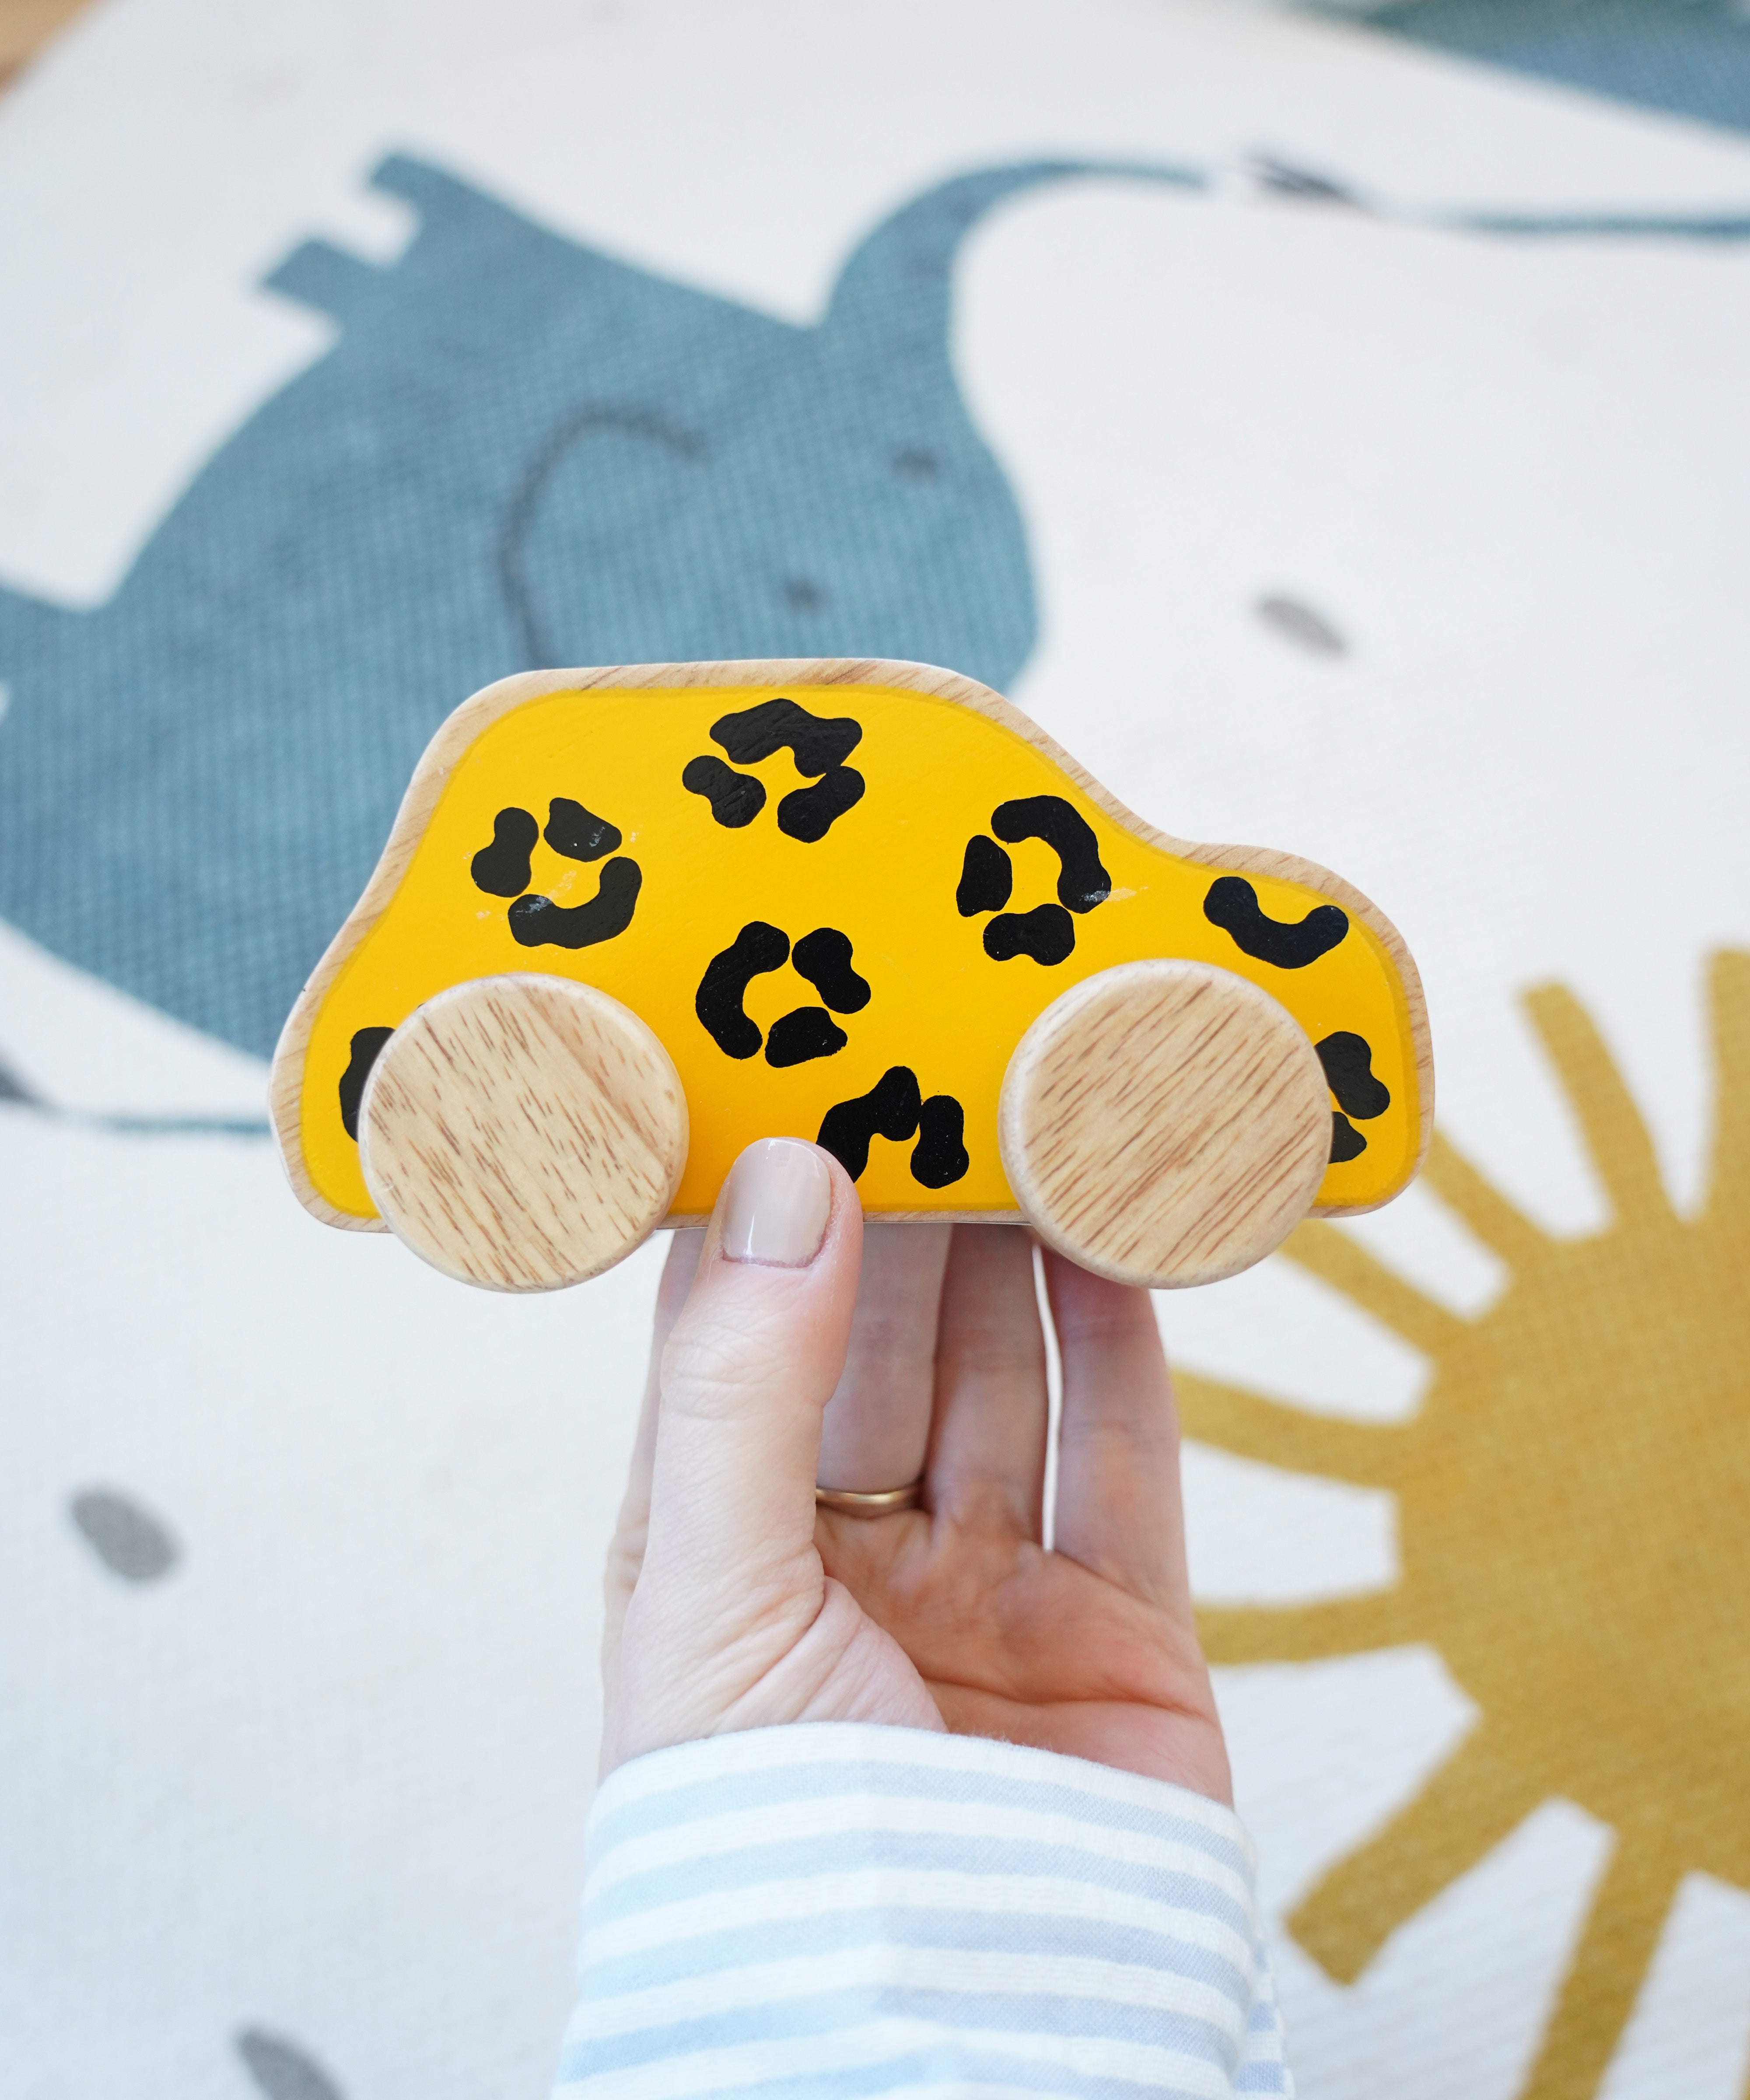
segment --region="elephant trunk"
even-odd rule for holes
[[[987,211],[1012,196],[1046,183],[1088,177],[1126,178],[1186,188],[1202,188],[1207,179],[1195,170],[1143,163],[1041,159],[978,170],[950,179],[911,201],[875,227],[853,251],[839,275],[823,324],[827,331],[849,335],[875,353],[883,364],[947,356],[953,267],[963,238]]]

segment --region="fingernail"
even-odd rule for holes
[[[800,1268],[812,1264],[823,1242],[831,1207],[831,1182],[826,1166],[813,1147],[791,1139],[772,1139],[759,1141],[743,1152],[733,1167],[727,1185],[721,1245],[724,1257],[731,1261]]]

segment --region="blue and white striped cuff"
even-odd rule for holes
[[[1051,2094],[1092,2100],[1293,2092],[1258,1921],[1250,1846],[1233,1813],[1182,1789],[1070,1758],[990,1740],[866,1725],[800,1724],[721,1736],[652,1754],[619,1768],[602,1787],[591,1814],[578,2002],[565,2041],[554,2100],[655,2100],[723,2093],[828,2100],[838,2096]]]

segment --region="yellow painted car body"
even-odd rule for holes
[[[912,1134],[870,1139],[857,1185],[871,1214],[1015,1215],[997,1146],[998,1096],[1008,1059],[1026,1028],[1069,985],[1116,964],[1162,955],[1208,962],[1252,980],[1289,1008],[1335,1073],[1335,1152],[1316,1205],[1325,1213],[1373,1208],[1405,1185],[1422,1155],[1433,1107],[1426,1025],[1413,963],[1388,920],[1335,876],[1281,854],[1184,845],[1131,816],[1006,701],[968,681],[922,665],[831,663],[663,666],[527,675],[487,688],[452,716],[421,761],[377,871],[288,1022],[275,1067],[275,1118],[294,1188],[328,1223],[368,1229],[377,1224],[350,1124],[371,1051],[422,1001],[464,980],[535,969],[597,986],[640,1016],[668,1050],[686,1091],[691,1146],[672,1216],[707,1214],[732,1159],[756,1136],[854,1132],[908,1094],[924,1108]]]

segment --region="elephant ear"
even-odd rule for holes
[[[1001,690],[1018,672],[1033,647],[1036,624],[1023,528],[1007,482],[963,405],[949,351],[954,261],[967,232],[998,202],[1041,183],[1100,171],[1180,184],[1197,179],[1183,170],[1042,160],[957,176],[901,205],[853,249],[819,325],[804,329],[742,311],[721,318],[734,337],[711,368],[734,371],[734,387],[703,388],[687,360],[659,362],[642,379],[644,398],[584,399],[556,425],[510,496],[498,551],[499,582],[524,664],[884,656],[948,664]]]
[[[585,409],[556,433],[510,505],[500,550],[500,580],[524,662],[533,667],[584,663],[812,658],[831,653],[870,655],[919,581],[925,553],[917,532],[888,534],[897,554],[884,567],[862,562],[856,520],[868,507],[856,484],[860,450],[844,426],[831,375],[797,356],[802,331],[784,330],[752,368],[736,421],[695,431],[654,410]],[[805,416],[795,414],[800,385],[811,387]]]
[[[671,646],[699,593],[699,566],[677,542],[685,518],[696,515],[707,471],[703,441],[698,435],[654,410],[589,405],[575,411],[554,430],[516,492],[506,516],[499,551],[500,579],[524,664],[541,667],[587,660],[620,660],[686,656],[688,651]]]

